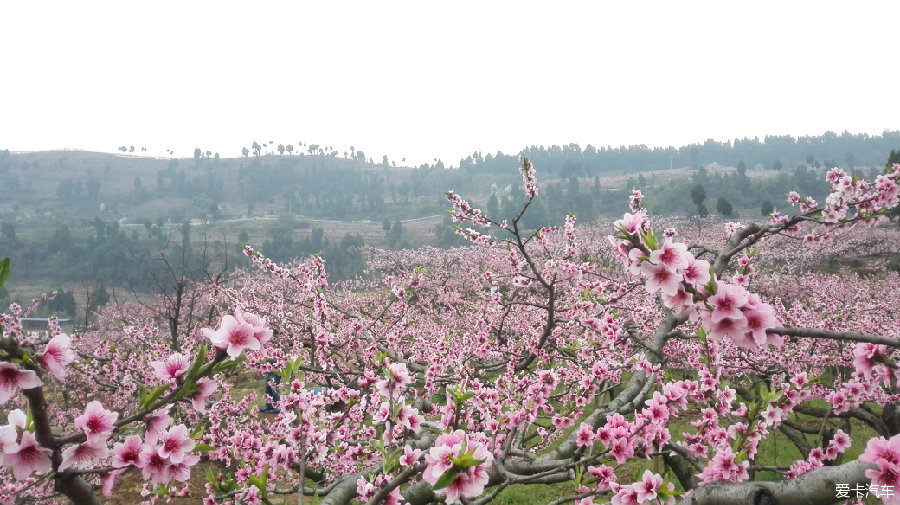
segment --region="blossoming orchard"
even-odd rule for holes
[[[879,225],[900,197],[900,164],[869,182],[833,169],[826,176],[833,190],[823,203],[791,192],[784,208],[760,224],[677,226],[648,216],[639,191],[632,194],[629,212],[610,226],[576,226],[575,216],[561,217],[559,228],[524,229],[521,219],[539,192],[538,172],[528,159],[521,159],[523,206],[514,220],[499,222],[451,191],[447,195],[458,231],[474,245],[450,250],[370,251],[368,279],[330,285],[321,257],[278,265],[250,246],[245,249],[255,268],[226,282],[195,286],[204,302],[188,308],[197,324],[182,326],[176,339],[152,306],[109,306],[90,330],[66,336],[52,320],[48,332],[27,333],[20,322],[30,309],[12,305],[0,322],[0,416],[0,502],[111,504],[123,485],[142,486],[145,503],[257,504],[262,503],[376,504],[489,503],[516,485],[554,484],[553,504],[658,504],[832,503],[872,496],[888,504],[900,504],[900,371],[895,360],[900,341],[900,276],[884,267],[867,276],[816,269],[828,257],[897,252],[900,232]],[[268,371],[280,375],[281,399],[236,393],[233,382],[244,373],[261,379]],[[780,451],[795,455],[791,464],[774,464],[770,453],[780,439]],[[265,401],[275,402],[277,414],[259,413]],[[0,263],[0,282],[10,273],[9,261]]]

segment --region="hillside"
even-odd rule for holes
[[[472,203],[499,219],[510,219],[516,208],[521,184],[515,155],[474,153],[455,168],[446,168],[442,162],[414,167],[376,164],[357,151],[352,157],[319,149],[306,154],[247,153],[243,158],[200,157],[168,159],[82,151],[0,152],[0,257],[12,256],[14,263],[13,299],[24,300],[55,287],[86,292],[100,283],[150,294],[158,290],[152,276],[165,274],[161,256],[179,257],[182,245],[189,245],[183,263],[197,276],[211,256],[228,257],[228,268],[243,265],[239,244],[248,243],[280,262],[317,253],[325,256],[332,280],[353,278],[365,274],[364,245],[391,249],[427,245],[446,247],[462,244],[446,214],[444,191],[451,189],[472,198]],[[785,212],[785,189],[792,187],[821,200],[827,193],[824,168],[839,165],[855,175],[871,176],[880,171],[888,154],[882,147],[900,143],[900,132],[887,132],[881,137],[845,135],[802,139],[766,138],[766,142],[707,143],[675,149],[649,149],[644,146],[596,149],[591,146],[531,147],[524,151],[534,162],[542,189],[522,223],[529,227],[560,224],[564,215],[574,211],[580,223],[610,219],[624,211],[630,189],[641,189],[651,213],[683,216],[706,212],[722,214],[725,220],[758,219],[772,207]],[[848,148],[842,162],[823,157]]]

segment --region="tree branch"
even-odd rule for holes
[[[795,479],[776,482],[755,481],[736,483],[717,482],[705,485],[695,490],[692,495],[680,501],[678,505],[745,505],[749,504],[760,505],[824,505],[846,500],[836,497],[836,484],[847,484],[851,490],[858,484],[868,485],[869,481],[864,474],[865,470],[874,467],[858,460],[843,465],[822,467]]]
[[[784,336],[792,336],[804,338],[813,338],[860,342],[878,344],[900,348],[900,339],[878,335],[861,332],[845,331],[837,331],[821,329],[786,327],[767,328],[767,333],[778,334]]]

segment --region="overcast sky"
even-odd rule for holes
[[[77,1],[5,1],[0,6],[0,147],[16,151],[67,148],[113,151],[120,145],[146,146],[155,155],[172,148],[177,156],[191,156],[195,146],[237,157],[252,141],[333,146],[342,152],[352,145],[379,161],[382,155],[417,163],[439,157],[452,166],[474,151],[515,153],[529,144],[672,145],[775,134],[816,135],[828,131],[878,134],[900,128],[900,1],[761,1],[509,2],[493,1],[325,2]]]

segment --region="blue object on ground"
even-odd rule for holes
[[[268,412],[273,410],[277,411],[273,404],[277,404],[280,400],[280,395],[278,389],[278,385],[280,385],[281,377],[280,375],[274,372],[268,372],[266,375],[266,379],[265,392],[268,398],[266,399],[271,399],[271,403],[267,401],[266,406],[266,410],[260,410],[264,412]],[[269,384],[274,382],[275,386],[274,388]]]

